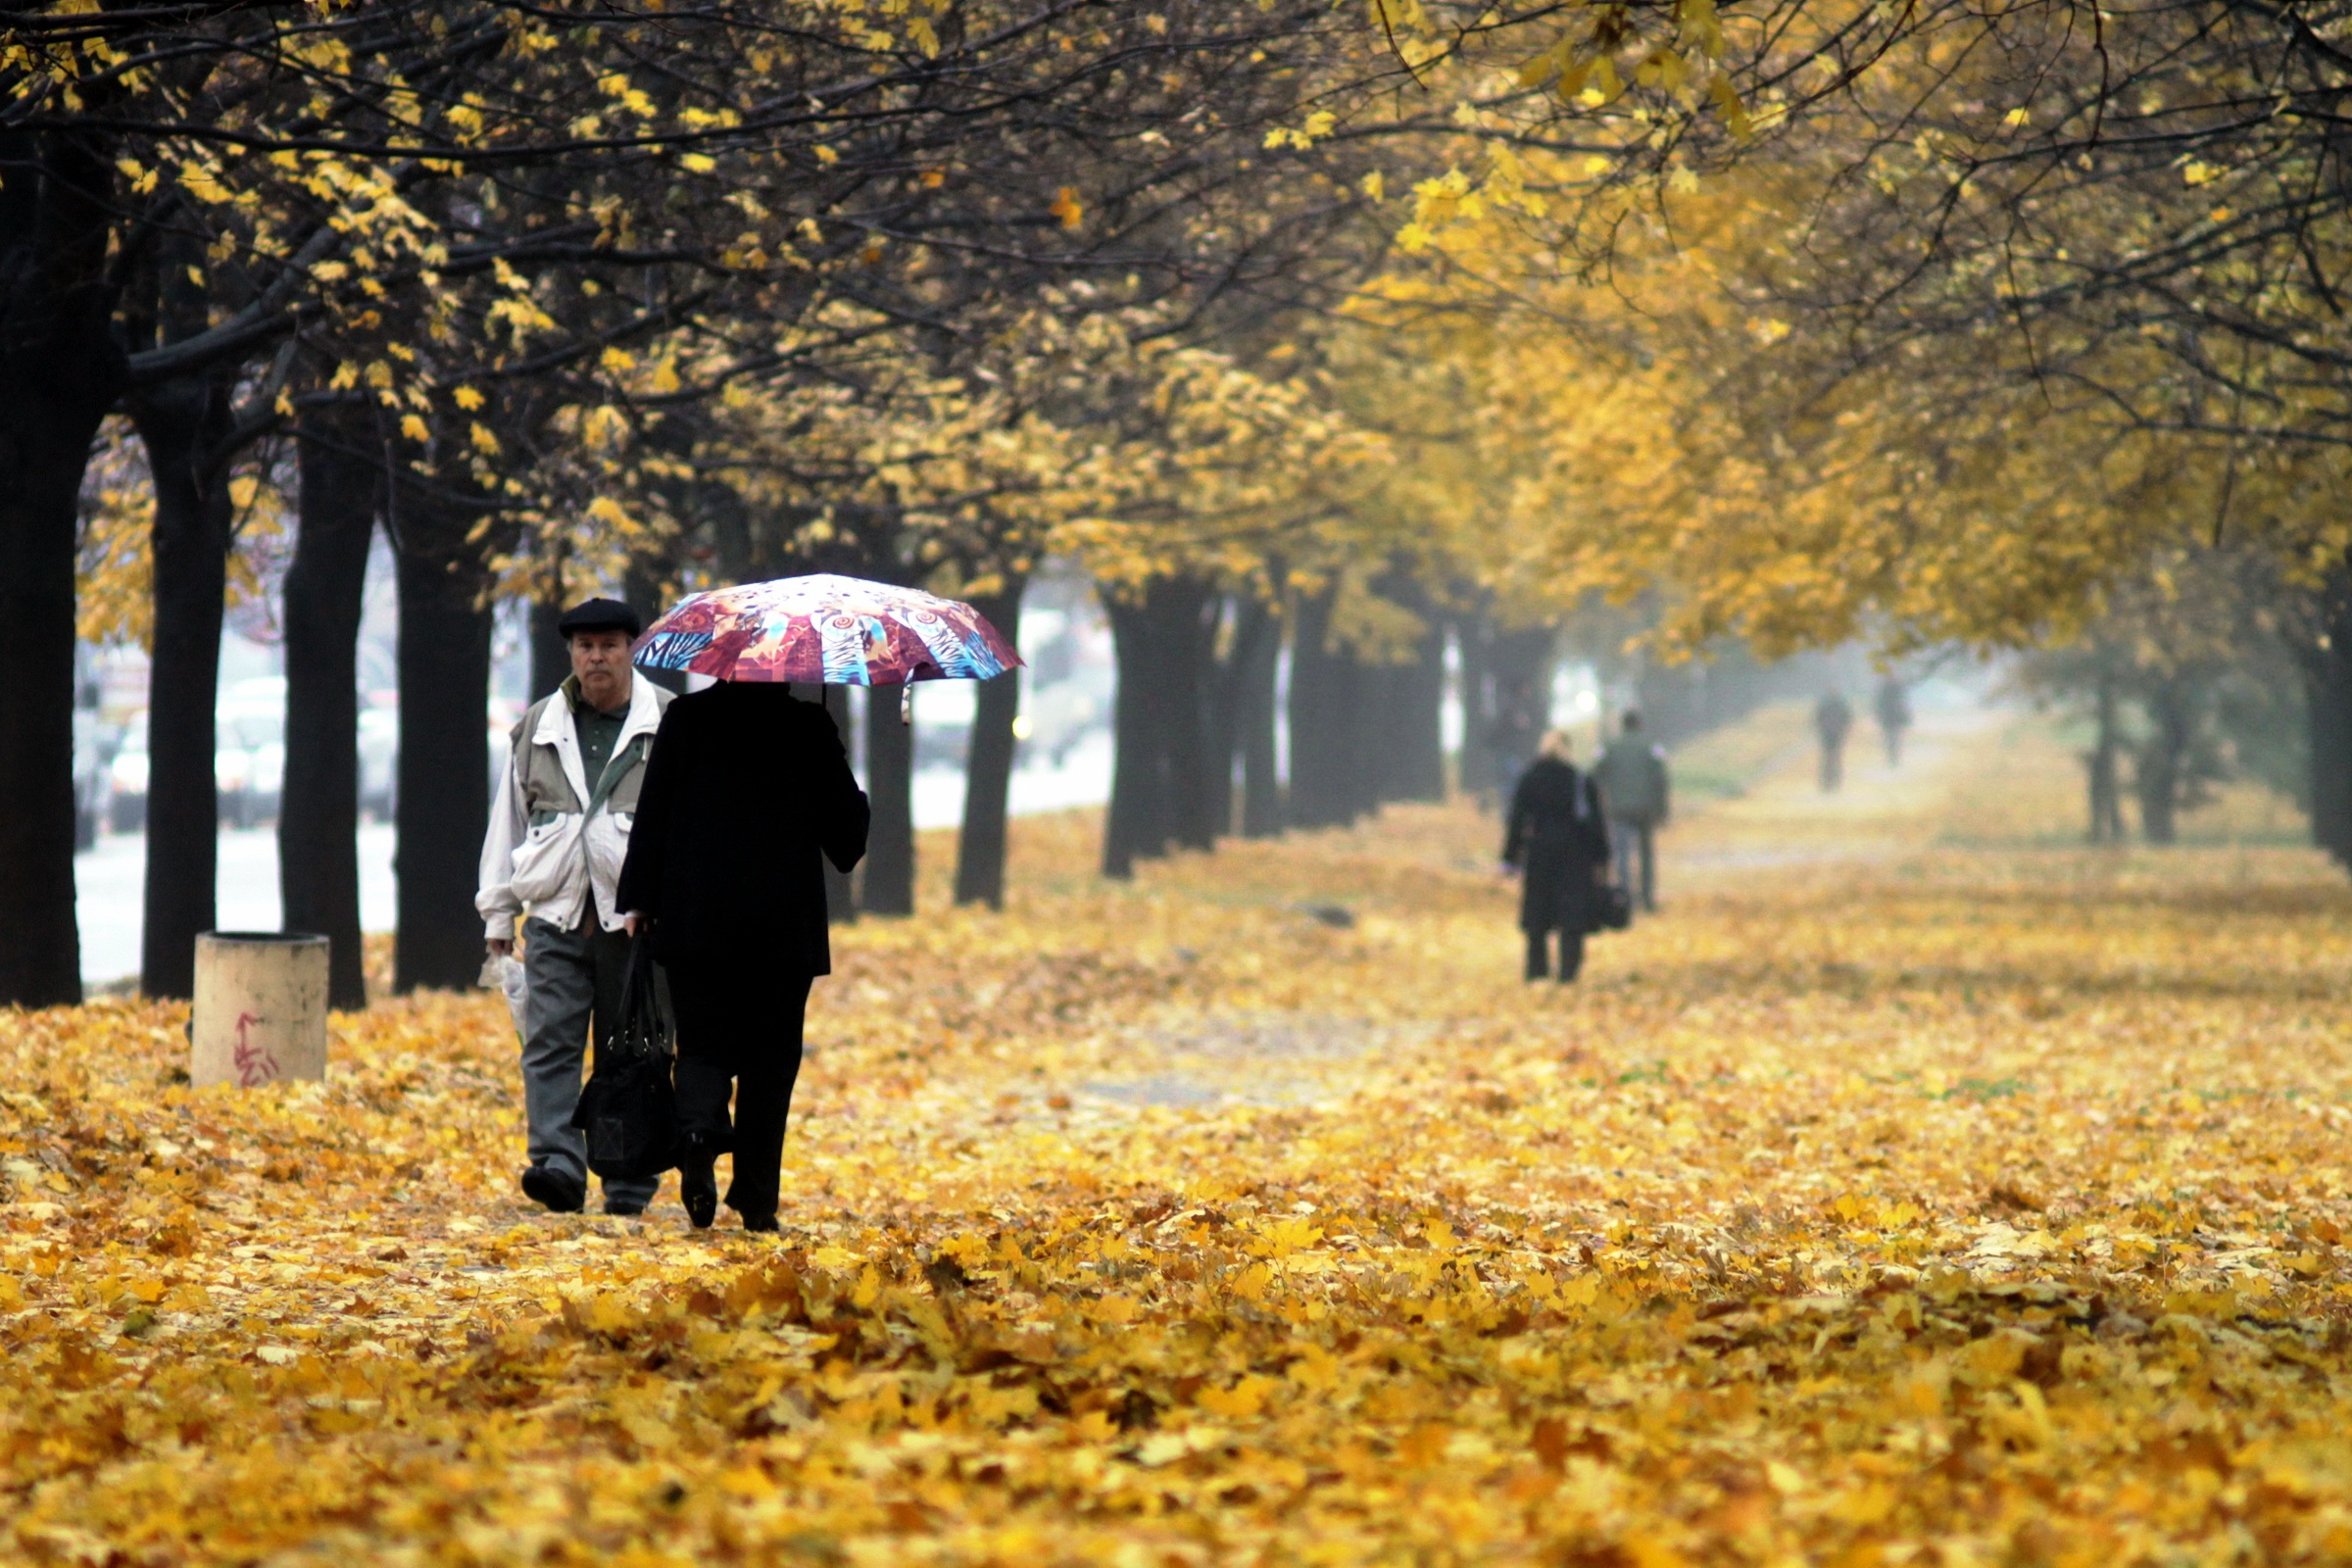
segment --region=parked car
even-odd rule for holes
[[[141,709],[131,716],[106,768],[108,825],[114,833],[141,832],[145,824],[150,769],[147,711]]]
[[[361,808],[380,822],[393,820],[397,805],[397,769],[399,743],[399,715],[396,708],[371,706],[363,709],[358,719],[358,736]]]
[[[94,848],[102,820],[107,816],[111,790],[110,762],[115,737],[96,707],[94,686],[87,701],[77,704],[74,711],[73,786],[75,805],[74,846],[76,853]]]
[[[275,817],[281,796],[285,761],[284,723],[286,683],[282,677],[258,677],[237,682],[223,692],[216,708],[216,783],[221,817],[241,828]]]

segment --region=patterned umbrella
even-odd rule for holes
[[[1022,662],[1011,645],[971,606],[922,592],[842,575],[816,574],[728,587],[691,595],[658,619],[643,637],[633,658],[640,666],[700,672],[721,680],[875,685],[946,678],[987,679]]]

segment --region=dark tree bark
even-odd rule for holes
[[[74,866],[73,721],[76,542],[79,489],[91,443],[122,386],[124,360],[109,329],[114,294],[107,277],[112,160],[98,139],[63,131],[40,133],[0,131],[0,1005],[39,1006],[76,1004],[81,998]]]
[[[2177,841],[2176,813],[2183,796],[2195,721],[2195,691],[2191,678],[2174,674],[2152,684],[2143,700],[2153,731],[2134,753],[2134,788],[2139,802],[2142,838],[2150,844],[2168,845]]]
[[[1387,801],[1440,802],[1445,798],[1446,776],[1442,724],[1445,680],[1443,624],[1436,620],[1424,595],[1416,595],[1412,607],[1423,615],[1427,626],[1408,662],[1391,667],[1383,683],[1387,697],[1377,714],[1382,734],[1382,796]]]
[[[1157,714],[1160,745],[1164,752],[1173,843],[1182,848],[1211,851],[1219,834],[1230,831],[1231,771],[1233,749],[1231,725],[1220,718],[1215,649],[1223,600],[1208,584],[1178,580],[1152,605],[1164,644],[1163,675],[1166,696]]]
[[[216,773],[216,706],[233,510],[225,449],[234,417],[229,377],[216,374],[178,379],[138,392],[130,409],[147,452],[155,495],[152,536],[154,626],[149,697],[149,757],[141,987],[149,998],[185,998],[192,995],[195,938],[216,925],[219,812]]]
[[[1309,828],[1348,824],[1358,809],[1359,786],[1356,778],[1361,668],[1347,649],[1330,646],[1330,625],[1335,593],[1329,590],[1300,602],[1294,638],[1288,710],[1291,764],[1287,816],[1292,825]]]
[[[2085,756],[2089,821],[2087,838],[2092,845],[2120,845],[2124,837],[2118,761],[2121,748],[2116,682],[2112,674],[2102,674],[2097,685],[2094,715],[2095,731],[2093,747]]]
[[[1104,609],[1112,628],[1117,676],[1113,710],[1113,778],[1105,821],[1102,874],[1115,879],[1131,878],[1135,860],[1164,855],[1171,836],[1164,759],[1155,743],[1152,708],[1158,683],[1156,652],[1151,644],[1149,621],[1142,605],[1105,598]]]
[[[955,900],[957,905],[980,904],[1002,909],[1006,866],[1008,794],[1017,747],[1014,726],[1020,705],[1021,671],[1016,667],[979,685],[966,763],[966,787],[955,883]],[[1004,592],[972,601],[975,609],[1009,641],[1015,639],[1025,579],[1014,577]]]
[[[1207,818],[1202,780],[1207,761],[1203,685],[1213,633],[1213,596],[1208,586],[1196,580],[1161,578],[1129,600],[1106,600],[1119,672],[1113,718],[1115,758],[1112,790],[1104,835],[1103,874],[1117,879],[1131,876],[1135,859],[1160,857],[1176,844],[1205,848],[1213,845],[1214,828]]]
[[[872,811],[859,899],[860,909],[871,914],[906,916],[915,913],[915,848],[911,811],[914,729],[901,720],[902,685],[877,685],[869,688],[865,740],[866,783]]]
[[[1235,665],[1235,746],[1241,764],[1241,833],[1248,838],[1277,837],[1283,826],[1282,789],[1277,759],[1277,686],[1285,622],[1272,605],[1254,601],[1245,607],[1242,634],[1237,643]]]
[[[2314,842],[2344,866],[2352,869],[2352,568],[2338,567],[2329,577],[2323,597],[2319,632],[2298,651],[2307,696],[2310,815]]]
[[[357,837],[359,821],[357,646],[364,606],[366,572],[380,482],[380,466],[367,457],[363,426],[323,422],[306,431],[300,449],[299,533],[283,587],[287,695],[286,757],[283,793],[277,826],[283,929],[325,934],[330,940],[329,1005],[348,1010],[366,1006]]]
[[[398,766],[396,991],[470,987],[483,958],[484,926],[473,906],[479,856],[489,808],[489,757],[486,720],[491,671],[492,617],[483,544],[467,540],[474,514],[448,501],[402,490],[393,509],[399,598],[400,754]]]
[[[819,857],[826,894],[829,923],[855,923],[858,914],[855,884],[851,873],[841,872],[830,860]],[[831,685],[818,688],[814,695],[833,718],[845,748],[851,747],[853,742],[848,691],[845,686]]]
[[[547,574],[548,580],[531,603],[528,629],[531,667],[530,692],[533,700],[553,693],[570,673],[569,650],[558,626],[566,605],[561,603],[561,574],[552,567]]]

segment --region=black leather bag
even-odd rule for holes
[[[1613,883],[1601,885],[1597,890],[1597,912],[1601,930],[1628,930],[1633,922],[1633,905],[1629,890],[1619,885]]]
[[[643,934],[633,942],[615,1039],[596,1042],[594,1068],[569,1124],[586,1136],[588,1166],[605,1179],[640,1179],[658,1176],[675,1166],[677,1138],[671,1028],[658,993],[650,941]]]

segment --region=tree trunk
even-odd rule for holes
[[[1104,610],[1112,627],[1116,672],[1113,716],[1113,779],[1106,812],[1102,874],[1116,879],[1132,877],[1134,860],[1164,855],[1170,837],[1163,760],[1151,711],[1158,695],[1157,651],[1152,645],[1149,617],[1142,604],[1105,597]]]
[[[1275,607],[1255,598],[1245,604],[1233,661],[1233,745],[1239,756],[1241,768],[1240,833],[1249,838],[1276,837],[1282,829],[1283,809],[1276,745],[1277,686],[1285,623]]]
[[[1017,746],[1014,726],[1020,704],[1021,673],[1016,667],[979,685],[966,763],[966,786],[955,885],[955,900],[957,905],[983,904],[994,909],[1003,907],[1006,864],[1008,798]],[[1013,577],[1004,592],[972,602],[981,614],[1009,640],[1015,639],[1025,578]]]
[[[533,701],[554,692],[571,672],[568,647],[558,625],[564,610],[560,569],[551,566],[546,574],[547,580],[531,603],[528,623],[530,662],[530,694]]]
[[[141,987],[153,999],[192,996],[195,938],[215,926],[219,834],[216,708],[233,509],[223,449],[233,417],[230,383],[225,376],[204,374],[143,390],[132,400],[132,415],[148,454],[154,492],[152,539],[154,624],[149,698],[149,757]]]
[[[287,699],[284,784],[277,828],[282,929],[322,934],[330,939],[329,1004],[345,1010],[366,1006],[357,845],[359,814],[357,651],[380,469],[364,456],[361,428],[324,422],[300,444],[299,536],[283,586]]]
[[[1444,627],[1424,601],[1413,606],[1427,623],[1410,662],[1395,667],[1385,683],[1391,699],[1379,715],[1384,743],[1383,797],[1395,801],[1442,802],[1446,795],[1446,777],[1442,717],[1446,682]]]
[[[858,906],[852,874],[840,871],[831,860],[820,856],[820,864],[827,901],[828,924],[853,923],[858,919]],[[844,686],[829,685],[818,688],[818,699],[833,719],[846,751],[852,744],[852,727],[848,689]]]
[[[2319,635],[2299,650],[2307,697],[2310,816],[2313,840],[2347,869],[2352,869],[2352,567],[2338,567],[2330,574],[2322,598],[2324,616]]]
[[[865,913],[907,917],[915,912],[915,848],[911,811],[914,730],[901,721],[902,684],[869,687],[865,740],[866,781],[872,811],[867,854],[863,864],[859,906]]]
[[[1292,825],[1308,828],[1348,824],[1356,814],[1358,795],[1356,779],[1360,666],[1347,650],[1330,647],[1329,632],[1335,592],[1328,591],[1300,603],[1294,638],[1288,710],[1291,765],[1287,818]]]
[[[1207,586],[1196,580],[1164,578],[1152,582],[1139,598],[1106,601],[1119,670],[1114,711],[1114,777],[1104,840],[1103,873],[1111,878],[1132,875],[1133,860],[1165,855],[1175,843],[1203,848],[1213,845],[1214,827],[1207,819],[1202,781],[1207,761],[1203,687],[1214,625],[1206,619],[1214,601]]]
[[[114,296],[107,275],[113,162],[104,146],[74,132],[0,131],[0,1005],[42,1006],[81,1001],[74,860],[73,723],[76,548],[79,489],[91,444],[122,382],[123,359],[109,330]]]
[[[2124,836],[2118,764],[2120,746],[2116,685],[2112,675],[2101,675],[2096,693],[2095,737],[2092,751],[2086,757],[2089,820],[2088,841],[2094,845],[2120,845]]]
[[[1223,600],[1207,583],[1173,578],[1156,587],[1152,606],[1166,656],[1161,664],[1167,690],[1155,717],[1165,760],[1172,842],[1183,848],[1212,851],[1218,835],[1230,828],[1232,731],[1220,714],[1216,644]]]
[[[403,492],[395,508],[399,623],[400,748],[398,767],[396,991],[473,985],[483,957],[484,926],[472,904],[489,806],[490,762],[486,720],[491,672],[492,612],[484,598],[488,580],[483,545],[466,538],[474,517],[464,508]]]
[[[2147,703],[2154,732],[2136,752],[2133,779],[2140,808],[2142,838],[2150,844],[2168,845],[2176,842],[2176,808],[2180,799],[2183,768],[2192,717],[2182,680],[2171,676],[2158,683]]]

